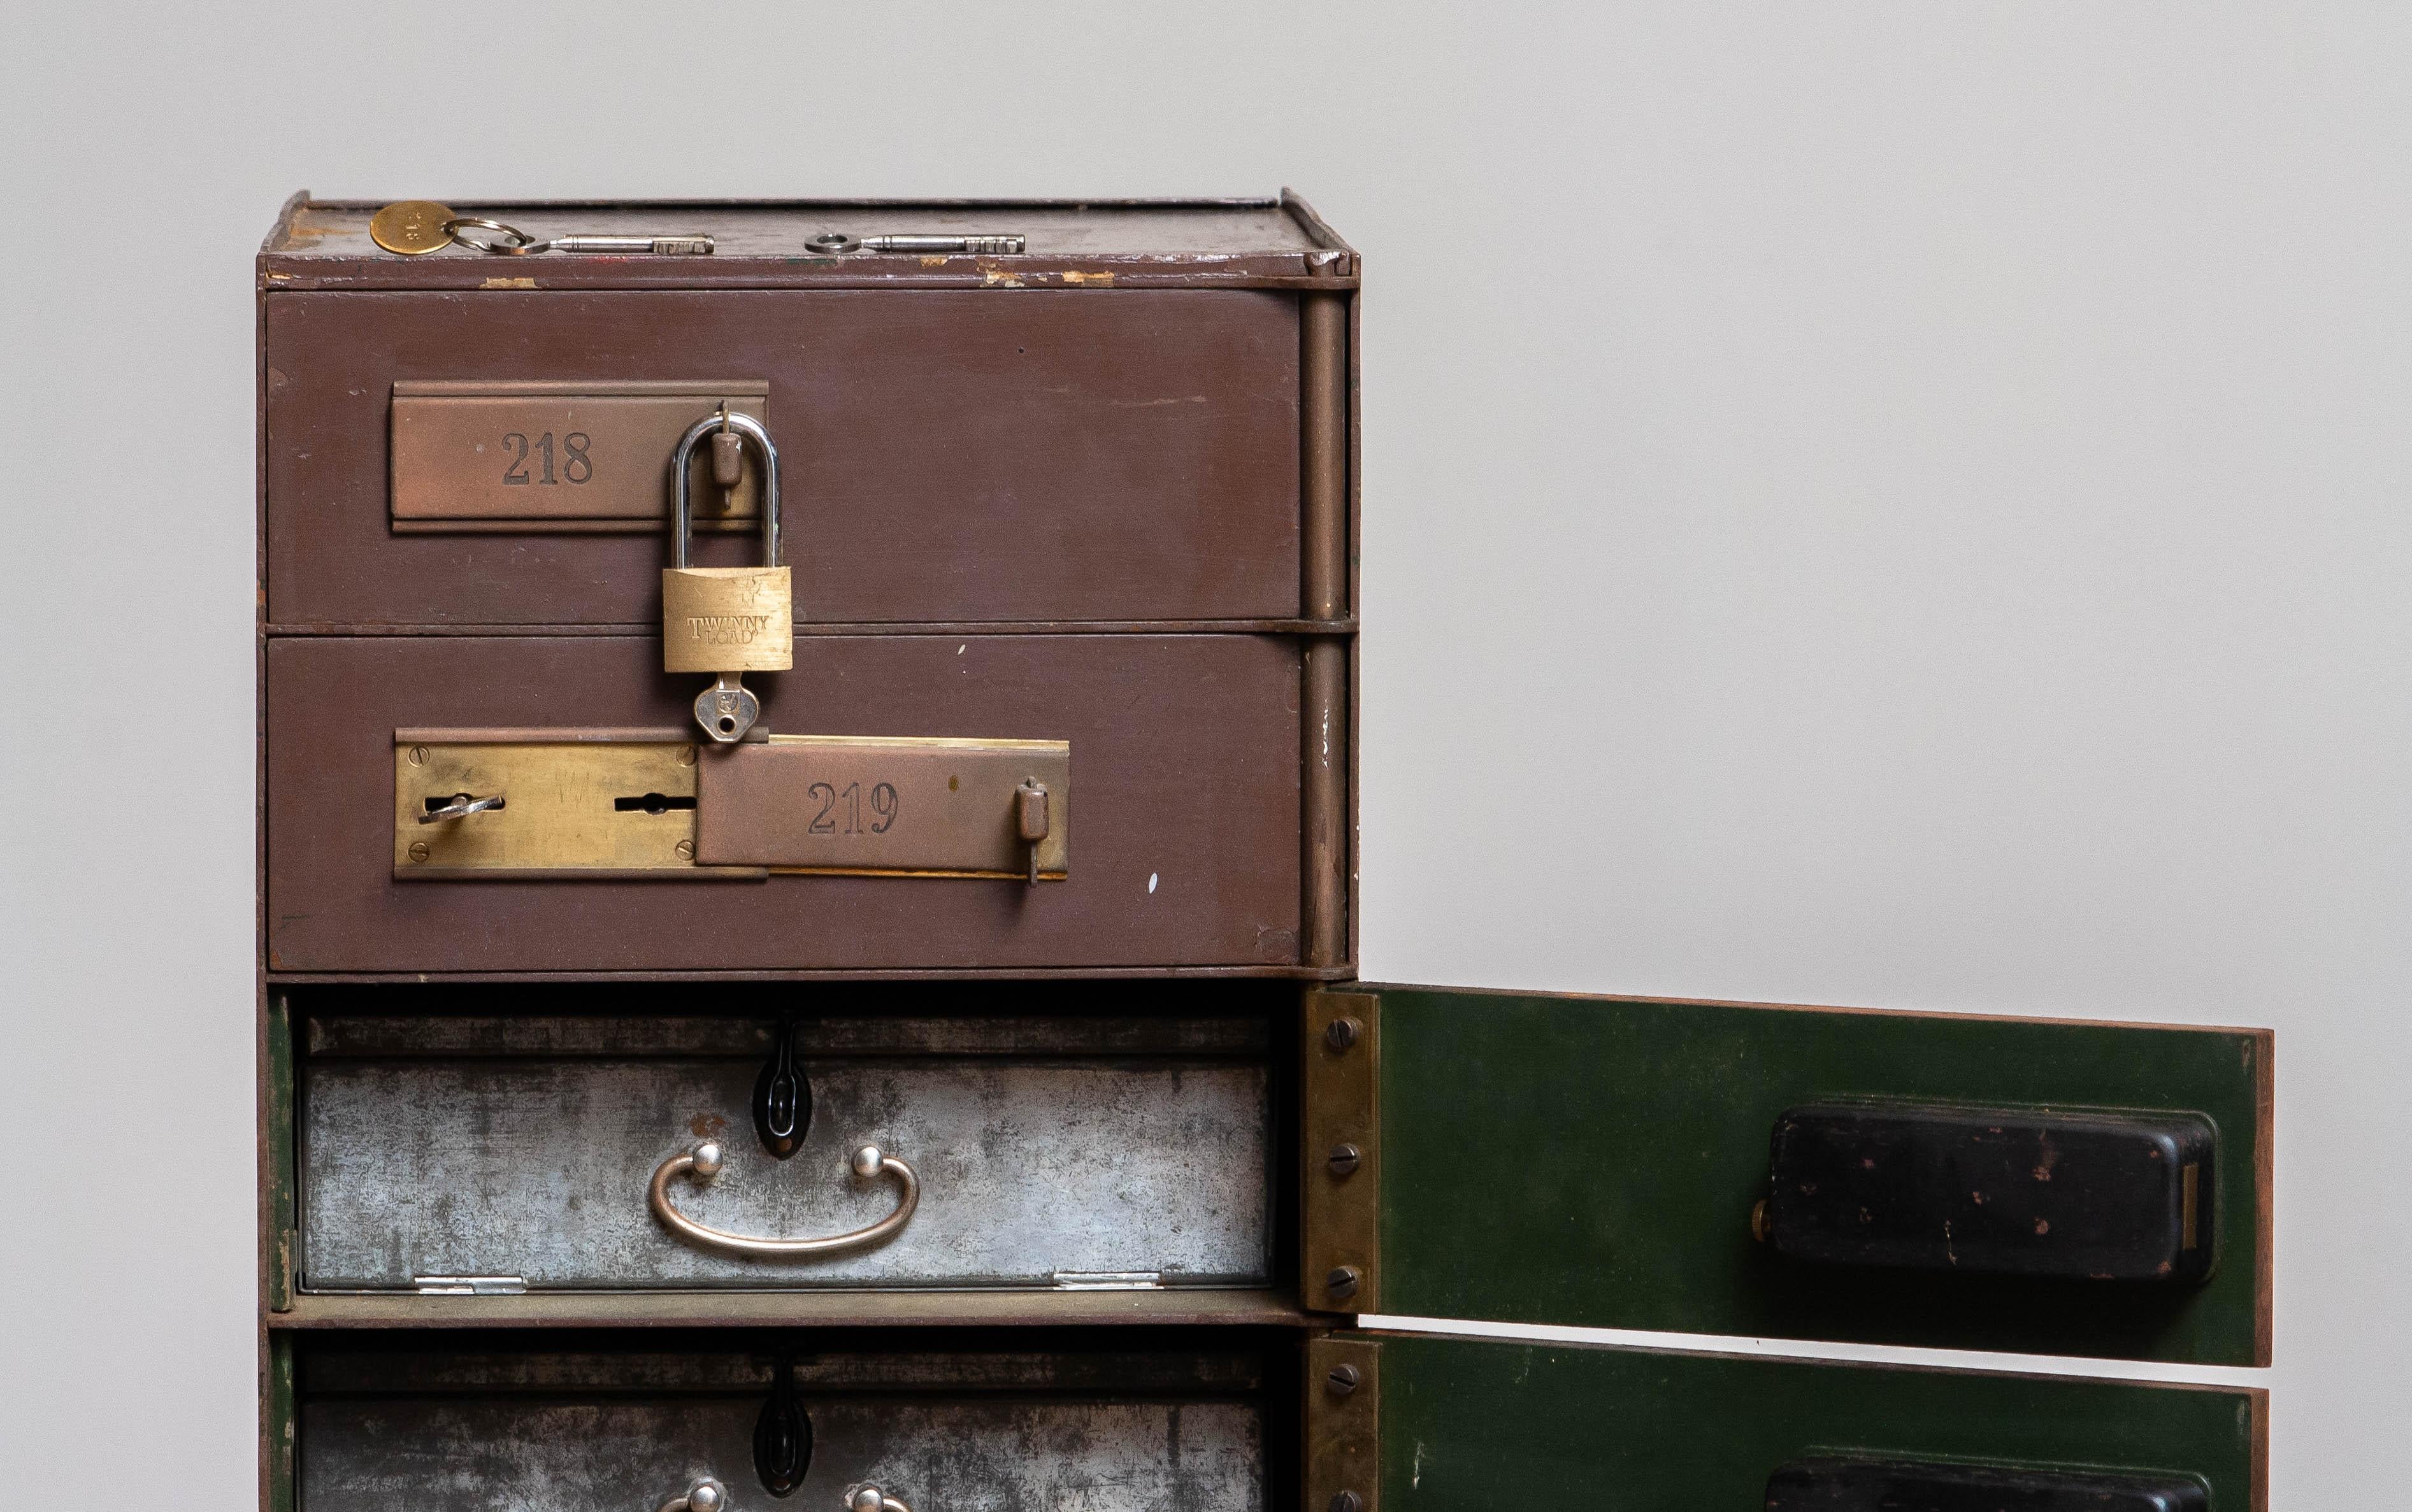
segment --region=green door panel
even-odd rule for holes
[[[2267,1171],[2270,1037],[2266,1032],[1373,987],[1379,999],[1378,1311],[1387,1314],[2248,1365],[2268,1363],[2266,1210],[2257,1174]],[[2216,1267],[2207,1282],[2075,1282],[1814,1266],[1777,1255],[1751,1238],[1751,1211],[1767,1187],[1770,1134],[1779,1112],[1803,1102],[1853,1097],[2200,1112],[2217,1128]]]
[[[2264,1394],[2254,1390],[1944,1371],[1427,1335],[1378,1333],[1333,1336],[1378,1341],[1380,1512],[1574,1506],[1604,1512],[1758,1512],[1769,1475],[1786,1461],[1829,1456],[2193,1475],[2209,1488],[2211,1512],[2260,1512],[2266,1472]]]

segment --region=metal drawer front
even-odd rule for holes
[[[1301,329],[1298,296],[1270,291],[1115,290],[1076,293],[692,290],[495,295],[278,293],[266,309],[267,569],[271,617],[281,624],[657,624],[659,524],[620,517],[601,499],[635,471],[662,495],[668,452],[654,426],[613,418],[621,389],[713,379],[757,404],[793,467],[784,507],[798,603],[817,623],[1133,621],[1287,618],[1300,613]],[[460,418],[433,441],[411,414],[431,401],[395,389],[429,381],[552,393],[549,406]],[[516,514],[587,510],[585,518],[461,519],[480,482]],[[592,449],[592,476],[528,448],[571,437]],[[707,565],[746,561],[746,540],[717,539],[703,547]],[[413,534],[501,525],[510,534]]]
[[[785,1356],[812,1445],[802,1477],[785,1496],[773,1496],[757,1469],[756,1426],[773,1391],[772,1356],[584,1357],[540,1354],[428,1359],[306,1362],[300,1422],[301,1507],[308,1512],[473,1505],[537,1512],[614,1512],[656,1507],[707,1476],[725,1489],[728,1512],[843,1508],[858,1488],[875,1484],[918,1512],[1102,1512],[1177,1507],[1185,1512],[1256,1512],[1266,1505],[1264,1407],[1257,1381],[1212,1360],[1067,1360],[1047,1355]]]
[[[1021,970],[1197,965],[1295,973],[1302,957],[1301,642],[1273,636],[989,636],[819,637],[801,642],[795,670],[763,678],[763,704],[783,733],[1062,740],[1078,755],[1080,855],[1068,879],[1028,888],[1018,874],[1003,880],[796,875],[691,885],[599,879],[405,882],[395,879],[396,730],[422,727],[691,727],[692,681],[666,677],[651,638],[335,638],[275,640],[268,647],[268,949],[276,972]],[[1320,877],[1336,901],[1341,872]]]
[[[309,1291],[405,1290],[463,1277],[511,1278],[530,1289],[1261,1285],[1269,1283],[1271,1094],[1261,1022],[996,1019],[817,1020],[795,1031],[812,1113],[801,1148],[782,1161],[766,1149],[749,1112],[770,1051],[770,1026],[746,1020],[430,1020],[314,1019],[301,1080],[302,1278]],[[726,1152],[717,1178],[667,1184],[678,1213],[714,1229],[772,1239],[836,1235],[875,1223],[899,1206],[892,1183],[850,1177],[849,1154],[871,1144],[918,1171],[919,1200],[892,1238],[842,1253],[767,1259],[722,1253],[676,1237],[647,1207],[655,1167],[708,1139]]]

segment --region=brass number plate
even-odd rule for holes
[[[1037,844],[1039,876],[1059,881],[1068,873],[1069,742],[1011,740],[788,736],[706,750],[675,730],[405,729],[395,732],[394,873],[398,879],[762,878],[773,873],[1025,878],[1030,856],[1017,830],[1017,793],[1033,781],[1047,790],[1047,834]]]
[[[699,801],[697,857],[700,862],[810,872],[1023,877],[1029,858],[1015,830],[1015,792],[1025,780],[1043,784],[1048,793],[1048,834],[1037,843],[1038,875],[1060,878],[1066,873],[1070,817],[1070,745],[1062,741],[773,736],[768,741],[710,753],[698,776]]]
[[[751,381],[515,383],[404,381],[394,384],[390,418],[390,512],[396,532],[459,531],[646,532],[665,529],[668,512],[668,458],[684,429],[727,400],[732,411],[763,418],[768,383]],[[739,488],[726,494],[712,480],[708,462],[699,460],[693,478],[698,529],[753,529],[758,508],[758,477],[750,459]]]

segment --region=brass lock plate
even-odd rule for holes
[[[390,413],[390,521],[395,532],[654,532],[667,526],[669,491],[665,460],[686,429],[728,400],[731,412],[763,419],[769,385],[759,379],[725,382],[540,382],[396,381]],[[750,458],[735,491],[713,486],[709,455],[698,458],[690,469],[698,531],[757,529],[760,493],[758,467]]]
[[[402,880],[761,879],[775,872],[1024,879],[1031,851],[1017,830],[1022,791],[1032,781],[1047,787],[1048,833],[1037,843],[1039,877],[1058,881],[1068,875],[1069,742],[1020,740],[787,736],[704,750],[680,731],[656,729],[398,729],[395,733],[393,875]]]

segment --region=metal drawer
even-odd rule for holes
[[[664,730],[663,741],[694,741],[691,680],[666,676],[652,637],[282,638],[267,645],[267,950],[271,973],[1143,970],[1175,966],[1338,976],[1346,952],[1345,850],[1320,848],[1311,873],[1302,859],[1305,835],[1341,832],[1346,783],[1304,783],[1301,711],[1307,644],[1277,636],[834,636],[805,640],[795,670],[765,679],[766,716],[817,735],[1067,741],[1079,811],[1070,822],[1068,867],[1036,888],[1007,875],[762,874],[744,880],[577,873],[416,876],[412,840],[449,835],[521,818],[518,809],[453,819],[421,829],[396,816],[412,727],[525,727],[567,741],[596,727]],[[646,812],[647,783],[590,793],[601,825],[696,826],[696,811]],[[869,780],[860,814],[842,810],[824,828],[873,827],[879,796]],[[800,785],[777,813],[801,830],[815,812]],[[763,746],[708,756],[716,770]],[[1003,800],[982,817],[1007,834]]]
[[[1274,1278],[1276,1079],[1266,1017],[1142,1017],[1163,995],[1135,985],[1116,993],[1128,1013],[833,1014],[781,1020],[769,992],[673,989],[619,995],[652,1009],[614,1014],[397,1013],[368,1007],[308,1013],[297,1064],[298,1284],[303,1292],[876,1288],[1078,1290],[1269,1286]],[[762,1019],[661,1012],[734,996],[767,1010]],[[860,1235],[816,1253],[767,1255],[765,1244]],[[865,1180],[848,1162],[865,1145],[881,1150],[890,1166]],[[783,1112],[765,1106],[775,1062],[793,1074]],[[721,1152],[709,1181],[690,1167],[704,1147]]]
[[[1035,1340],[746,1338],[478,1342],[473,1345],[342,1340],[305,1348],[299,1362],[298,1453],[301,1512],[372,1512],[452,1505],[509,1507],[518,1512],[617,1512],[667,1505],[710,1481],[727,1512],[847,1508],[866,1486],[914,1512],[1102,1512],[1160,1507],[1189,1512],[1257,1512],[1268,1505],[1268,1459],[1281,1434],[1269,1409],[1268,1352],[1234,1343],[1098,1345]]]

